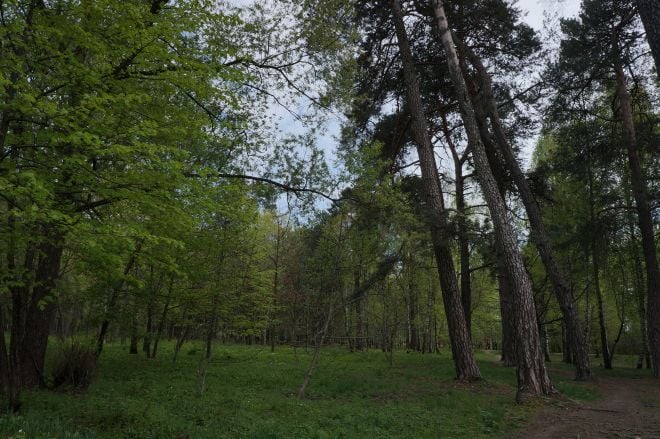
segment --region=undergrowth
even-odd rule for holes
[[[213,357],[205,366],[202,392],[199,375],[201,346],[189,345],[197,354],[179,356],[177,363],[172,362],[173,344],[163,342],[156,360],[128,354],[128,346],[107,344],[101,357],[96,378],[85,392],[68,393],[43,391],[25,393],[21,415],[0,417],[0,437],[29,438],[356,438],[364,437],[453,438],[505,437],[528,421],[544,403],[518,407],[514,402],[514,369],[501,367],[494,353],[479,353],[479,361],[485,381],[467,385],[453,380],[453,365],[448,353],[423,355],[395,351],[392,367],[380,350],[352,354],[341,348],[324,348],[305,401],[294,398],[312,354],[299,348],[279,347],[272,354],[267,346],[216,346]],[[554,382],[567,399],[591,399],[599,397],[590,384],[573,382],[570,367],[552,362]]]

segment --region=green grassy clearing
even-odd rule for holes
[[[41,391],[25,393],[21,416],[7,416],[0,419],[0,437],[55,438],[303,438],[409,437],[460,438],[503,437],[522,425],[543,403],[521,407],[514,403],[514,369],[500,367],[495,353],[483,352],[478,355],[485,381],[469,386],[453,381],[453,365],[447,353],[436,355],[408,354],[402,351],[395,352],[393,366],[389,366],[383,353],[377,350],[364,353],[349,353],[345,349],[330,347],[323,350],[319,367],[308,390],[308,399],[297,401],[295,395],[311,355],[300,348],[278,347],[274,354],[262,346],[217,346],[212,360],[207,367],[206,388],[202,393],[202,381],[198,372],[201,345],[190,344],[184,347],[177,363],[172,363],[172,345],[164,342],[156,360],[128,354],[126,346],[108,345],[102,357],[97,378],[86,393],[73,393]],[[572,382],[571,367],[555,361],[551,366],[560,370],[552,375],[554,382],[566,397],[573,399],[592,399],[600,397],[591,384]],[[644,374],[646,371],[627,370],[628,374]]]

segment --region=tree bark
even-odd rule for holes
[[[427,123],[422,104],[417,74],[404,23],[399,0],[392,0],[393,20],[396,29],[397,39],[403,65],[406,94],[412,117],[411,129],[416,142],[422,176],[423,187],[432,242],[437,263],[450,341],[457,379],[464,380],[476,380],[481,378],[480,372],[474,357],[457,282],[449,241],[450,233],[440,182]]]
[[[49,300],[44,306],[44,300],[52,293],[60,271],[61,259],[63,249],[60,242],[48,242],[40,246],[40,253],[36,271],[36,278],[25,316],[26,327],[20,345],[20,367],[21,385],[25,388],[30,388],[43,384],[43,375],[46,351],[50,329],[55,313],[55,301]]]
[[[525,268],[515,235],[511,225],[504,201],[499,194],[496,182],[489,165],[485,149],[481,139],[476,118],[462,74],[442,1],[434,0],[433,4],[437,31],[446,53],[450,76],[459,105],[474,161],[475,170],[485,199],[490,211],[494,226],[495,233],[499,241],[512,290],[514,318],[515,342],[518,388],[517,401],[522,402],[526,396],[548,394],[555,391],[546,370],[541,347],[531,282]]]
[[[540,208],[528,182],[515,156],[512,148],[506,136],[500,117],[492,86],[492,78],[478,56],[465,44],[460,39],[454,38],[460,49],[464,52],[479,75],[482,88],[483,103],[490,120],[491,124],[499,150],[518,190],[529,220],[531,230],[530,237],[537,249],[553,287],[554,293],[566,322],[575,357],[576,379],[581,380],[588,379],[591,375],[590,365],[587,345],[577,310],[574,295],[555,257],[551,242],[545,229]]]
[[[459,56],[459,62],[468,91],[473,104],[481,140],[484,145],[489,165],[494,177],[501,199],[505,200],[508,187],[508,182],[502,159],[488,129],[487,117],[482,107],[479,88],[468,74],[468,69],[465,60],[465,56]],[[504,367],[512,367],[516,365],[514,347],[513,310],[511,289],[503,260],[503,255],[496,237],[493,245],[496,258],[496,272],[500,305],[500,313],[502,325],[501,361]]]
[[[626,85],[626,77],[621,63],[618,59],[615,64],[616,84],[616,94],[620,105],[619,116],[623,126],[624,136],[627,152],[631,183],[634,198],[638,215],[638,224],[640,231],[645,264],[648,296],[647,301],[647,319],[649,348],[651,356],[654,377],[660,378],[660,270],[658,263],[651,211],[648,199],[647,185],[643,173],[639,155],[633,118],[631,98]]]
[[[502,329],[501,350],[501,362],[504,367],[512,367],[516,366],[514,346],[513,308],[512,303],[513,300],[506,270],[498,263],[497,272],[498,287],[500,306],[501,321]]]
[[[468,332],[471,338],[471,321],[472,313],[470,260],[469,239],[467,223],[467,212],[465,198],[465,181],[466,177],[463,174],[463,165],[467,160],[469,149],[468,147],[461,156],[459,155],[456,146],[453,142],[447,121],[446,115],[442,113],[442,129],[448,146],[451,152],[454,164],[455,182],[455,192],[457,216],[457,234],[459,246],[460,274],[460,285],[461,299]]]
[[[660,79],[660,3],[656,0],[636,0],[637,8],[645,29],[648,42],[655,62],[656,72]]]

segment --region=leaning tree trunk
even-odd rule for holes
[[[504,168],[503,161],[492,138],[488,126],[486,115],[483,110],[481,102],[481,92],[475,82],[471,80],[465,61],[465,57],[461,56],[458,61],[473,105],[481,139],[484,145],[489,165],[497,185],[500,197],[505,200],[508,187],[507,174]],[[501,336],[501,362],[506,367],[512,367],[516,365],[514,347],[513,314],[511,289],[509,283],[499,243],[493,241],[494,253],[496,257],[495,269],[497,277],[502,331]]]
[[[392,6],[394,23],[403,66],[406,95],[412,118],[411,129],[416,142],[422,176],[423,188],[428,214],[428,224],[430,228],[433,247],[437,263],[451,346],[457,379],[464,380],[475,380],[481,377],[474,355],[466,323],[449,242],[450,231],[433,150],[427,123],[422,104],[417,74],[414,61],[406,32],[399,0],[392,0]]]
[[[516,365],[514,346],[514,337],[512,301],[511,291],[505,269],[498,264],[497,271],[498,289],[500,301],[500,307],[502,331],[501,348],[501,361],[503,366],[508,367],[512,367]]]
[[[454,39],[476,70],[481,82],[484,107],[489,117],[498,146],[505,163],[518,189],[528,217],[531,228],[530,237],[537,249],[553,287],[554,293],[564,317],[572,344],[571,348],[575,355],[576,379],[582,380],[588,379],[591,375],[587,344],[579,317],[573,292],[569,286],[565,276],[554,256],[554,251],[544,225],[540,208],[525,176],[517,161],[512,148],[506,136],[503,125],[500,119],[498,107],[492,87],[492,78],[478,56],[465,44],[459,38]]]
[[[517,400],[522,401],[525,396],[547,394],[555,391],[546,370],[541,347],[532,288],[504,202],[499,193],[497,185],[489,164],[486,152],[481,139],[476,118],[462,74],[443,5],[442,0],[434,0],[433,4],[436,21],[437,30],[445,50],[451,80],[453,84],[472,153],[476,173],[485,199],[490,211],[496,235],[498,239],[511,285],[513,300],[515,342],[515,354],[517,365],[518,392]]]
[[[621,62],[617,60],[615,68],[617,86],[616,91],[620,106],[619,116],[623,126],[624,136],[627,151],[632,189],[638,215],[638,224],[640,231],[646,270],[648,296],[647,309],[647,321],[649,348],[651,355],[654,377],[660,378],[660,270],[658,263],[652,217],[648,199],[648,193],[639,155],[633,118],[631,99],[626,83],[626,77]]]
[[[628,209],[625,214],[630,240],[629,251],[630,249],[630,257],[633,262],[634,272],[634,289],[637,301],[637,310],[640,327],[640,338],[641,346],[638,359],[637,368],[640,369],[644,367],[644,361],[646,361],[646,367],[650,369],[651,365],[650,355],[648,347],[648,335],[646,321],[646,297],[644,285],[644,278],[643,271],[635,228],[635,223],[634,214]],[[630,176],[628,171],[624,180],[624,190],[626,206],[631,206],[633,202],[630,187]]]
[[[651,48],[656,67],[657,73],[660,79],[660,2],[657,0],[636,0],[638,11],[644,25],[648,42]]]

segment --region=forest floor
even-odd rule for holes
[[[210,363],[201,362],[202,342],[186,344],[176,363],[172,362],[173,343],[163,342],[156,359],[127,354],[127,346],[109,343],[104,350],[94,382],[87,391],[40,391],[24,392],[21,414],[0,417],[0,438],[26,439],[149,438],[160,439],[265,438],[512,438],[523,429],[524,437],[576,438],[579,429],[549,430],[546,436],[533,436],[567,422],[579,424],[602,413],[611,424],[616,413],[588,409],[621,411],[633,430],[638,418],[653,417],[648,410],[658,410],[657,384],[649,381],[650,371],[632,369],[627,358],[613,372],[597,371],[599,382],[583,383],[573,381],[571,366],[552,361],[552,378],[562,397],[541,399],[523,406],[515,404],[515,371],[500,365],[495,352],[479,352],[478,358],[484,381],[464,385],[455,381],[452,360],[447,352],[426,355],[395,350],[392,365],[379,349],[354,354],[341,347],[325,347],[304,401],[295,396],[311,357],[312,352],[279,345],[273,354],[267,346],[217,345]],[[620,398],[624,407],[604,405]],[[58,352],[58,344],[52,342],[51,353]]]
[[[660,438],[660,382],[651,378],[643,378],[629,370],[623,369],[609,371],[598,371],[599,375],[590,385],[603,397],[593,401],[583,401],[557,400],[557,404],[546,407],[538,413],[533,423],[521,432],[518,437],[528,439],[549,439],[562,438],[593,439],[616,438],[645,439]],[[550,369],[550,372],[555,375],[567,372],[563,370]]]

